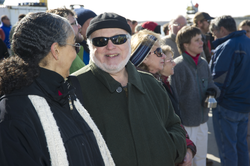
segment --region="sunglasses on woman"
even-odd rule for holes
[[[118,45],[124,44],[127,40],[128,38],[129,40],[129,35],[125,34],[119,34],[121,35],[117,35],[110,37],[97,37],[92,39],[92,44],[97,47],[102,47],[107,45],[109,40],[111,40],[113,44]]]
[[[153,53],[158,57],[162,57],[163,56],[163,52],[161,48],[160,47],[156,49]],[[149,52],[149,56],[151,53],[152,52]]]

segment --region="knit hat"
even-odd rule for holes
[[[78,9],[74,9],[74,10],[77,15],[77,22],[82,26],[88,19],[93,18],[97,15],[92,11],[88,9],[82,8],[76,8]]]
[[[202,12],[198,12],[194,15],[193,22],[194,23],[198,23],[196,22],[200,21],[204,19],[209,20],[214,19],[214,17],[211,17],[208,13]]]
[[[134,65],[135,66],[137,67],[142,63],[149,53],[151,49],[155,43],[155,42],[157,39],[156,37],[152,35],[148,35],[147,38],[148,38],[147,42],[143,43],[141,43],[138,47],[131,55],[130,60]]]
[[[144,22],[142,25],[143,28],[146,29],[153,31],[153,32],[161,34],[161,29],[160,28],[161,26],[156,23],[151,21],[146,21],[148,22]]]
[[[88,28],[87,29],[87,33],[86,31],[87,38],[95,31],[100,29],[109,28],[118,28],[122,29],[126,31],[130,34],[132,34],[130,26],[127,23],[127,19],[117,14],[113,13],[104,13],[97,16],[90,21],[90,24]]]

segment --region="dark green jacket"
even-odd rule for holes
[[[122,88],[120,83],[115,80],[107,73],[103,71],[90,62],[90,64],[74,73],[80,81],[83,95],[83,105],[88,111],[100,130],[108,146],[112,156],[117,166],[174,166],[174,162],[181,162],[186,154],[186,150],[185,133],[180,125],[180,119],[174,112],[169,98],[163,86],[150,74],[138,72],[134,66],[129,62],[126,67],[128,74],[128,83],[126,88]]]

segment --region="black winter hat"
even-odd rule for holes
[[[94,12],[88,9],[82,8],[76,8],[78,9],[74,9],[74,10],[77,15],[77,21],[82,27],[83,25],[88,19],[93,18],[96,16],[97,16]]]
[[[109,28],[118,28],[123,29],[129,33],[130,34],[132,34],[131,29],[127,22],[127,20],[123,17],[117,14],[113,13],[103,13],[93,18],[90,22],[90,24],[87,30],[86,34],[87,38],[95,31],[100,29]]]

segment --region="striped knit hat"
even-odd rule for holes
[[[157,39],[156,37],[152,35],[148,35],[147,38],[149,39],[148,42],[144,42],[140,44],[136,50],[131,54],[130,61],[137,67],[142,63],[149,53],[151,49],[155,43]]]

